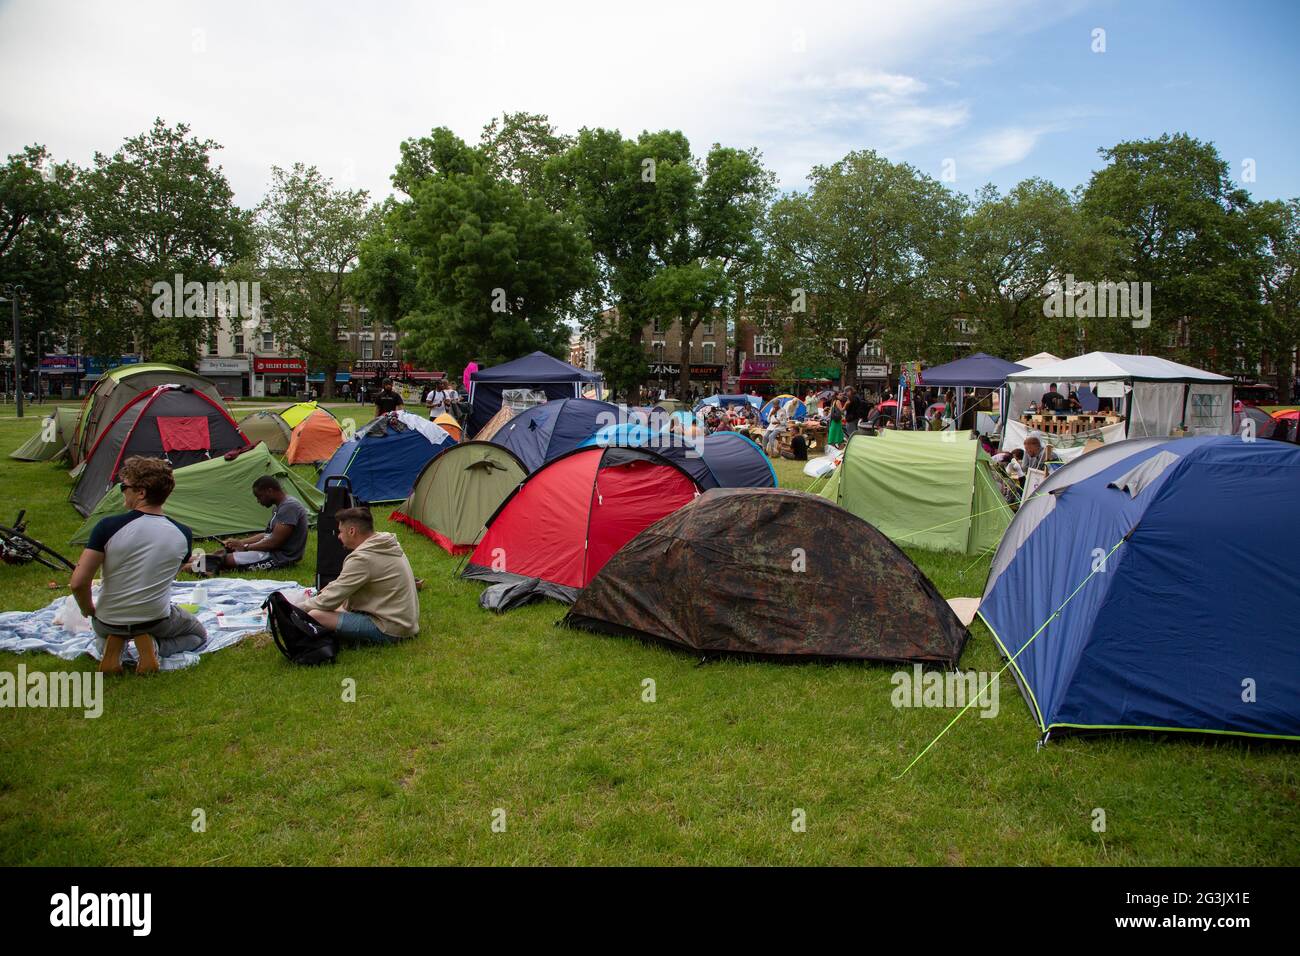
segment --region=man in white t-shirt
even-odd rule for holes
[[[438,380],[425,397],[425,403],[429,408],[429,418],[432,420],[443,414],[452,412],[452,405],[459,400],[458,392],[448,386],[447,380]]]

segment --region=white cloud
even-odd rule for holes
[[[145,130],[156,116],[189,122],[196,133],[226,146],[218,156],[244,205],[262,197],[271,164],[311,163],[341,183],[386,194],[400,141],[444,124],[471,141],[491,116],[518,109],[547,113],[562,130],[611,125],[632,136],[644,129],[681,128],[701,152],[713,142],[759,147],[786,186],[799,186],[813,162],[832,162],[854,147],[896,153],[961,133],[971,121],[971,106],[952,86],[952,63],[993,47],[988,38],[1024,26],[1032,0],[878,2],[852,7],[827,0],[705,3],[677,0],[622,6],[595,1],[564,5],[512,2],[360,5],[335,2],[144,2],[131,5],[20,0],[0,7],[0,88],[23,91],[0,102],[0,150],[9,153],[30,142],[44,142],[59,156],[87,164],[93,150],[113,151],[126,136]],[[1007,135],[986,145],[987,162],[1013,154],[1026,140]]]

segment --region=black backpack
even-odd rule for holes
[[[336,662],[339,651],[340,643],[336,632],[327,630],[310,617],[306,612],[290,603],[282,593],[277,591],[270,594],[262,606],[268,611],[269,629],[277,647],[290,662],[302,665],[313,665]]]

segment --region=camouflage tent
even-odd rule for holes
[[[734,652],[766,656],[920,662],[955,665],[969,636],[935,587],[901,550],[875,528],[823,498],[794,490],[762,488],[716,488],[645,529],[614,555],[580,595],[565,620],[582,628],[654,638],[705,653]]]

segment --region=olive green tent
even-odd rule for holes
[[[302,502],[313,518],[324,503],[324,495],[299,477],[268,451],[264,443],[258,443],[255,447],[231,457],[218,457],[180,468],[174,472],[176,486],[164,506],[164,513],[190,528],[197,539],[258,531],[265,528],[271,512],[258,504],[252,493],[252,484],[258,477],[269,475],[279,479],[286,493]],[[104,496],[71,540],[73,544],[84,544],[96,523],[102,518],[125,511],[121,489],[115,484]]]
[[[64,458],[68,455],[68,445],[74,435],[79,415],[79,408],[71,406],[56,408],[51,414],[45,417],[36,433],[17,449],[9,454],[11,458],[26,461],[46,461]]]
[[[391,519],[407,525],[425,535],[452,554],[467,553],[478,540],[487,521],[528,474],[526,467],[511,450],[489,442],[467,441],[453,446],[426,464],[406,501],[391,514]]]
[[[872,524],[897,544],[935,550],[975,554],[997,546],[1013,515],[991,473],[989,460],[980,443],[967,432],[917,432],[886,430],[877,436],[854,435],[848,444],[842,462],[820,494]]]
[[[287,451],[292,437],[292,428],[279,412],[271,410],[261,410],[248,415],[239,421],[239,428],[248,438],[250,443],[264,442],[271,453],[282,455]]]

